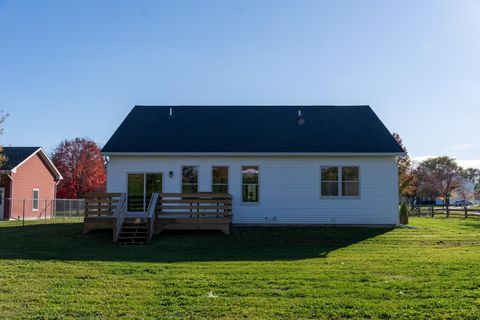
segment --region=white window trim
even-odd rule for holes
[[[341,191],[340,196],[345,199],[360,199],[361,197],[361,169],[359,165],[343,165],[339,167],[340,169],[340,188],[341,186],[340,193]],[[343,171],[342,169],[346,167],[354,167],[358,168],[358,181],[344,181],[347,182],[353,182],[358,183],[358,195],[354,196],[343,196],[343,180],[342,182],[343,175]]]
[[[362,194],[361,189],[362,189],[361,176],[361,169],[360,165],[350,165],[347,164],[343,165],[324,165],[320,166],[319,177],[319,195],[320,199],[324,200],[329,199],[360,199]],[[342,167],[354,167],[358,168],[359,181],[357,181],[359,185],[359,196],[342,196],[343,191],[342,184],[343,172]],[[322,183],[323,182],[321,174],[322,174],[322,168],[330,168],[332,167],[336,167],[338,171],[338,196],[322,196]]]
[[[230,166],[228,165],[211,165],[211,192],[213,192],[213,185],[214,187],[213,178],[213,169],[219,167],[226,167],[227,169],[227,193],[230,193]],[[214,184],[217,185],[226,185],[224,184]]]
[[[241,182],[240,194],[241,204],[244,205],[259,205],[260,203],[260,199],[261,173],[260,175],[261,170],[261,166],[256,164],[252,165],[241,165],[240,168],[240,184]],[[244,187],[243,178],[243,168],[245,167],[257,167],[258,169],[258,184],[257,182],[258,188],[258,198],[256,202],[247,202],[243,201],[243,185]]]
[[[321,199],[336,199],[341,197],[341,170],[339,166],[335,165],[322,165],[320,168],[319,179],[320,177],[320,190],[319,194]],[[337,185],[338,193],[336,196],[330,195],[322,195],[322,182],[324,182],[322,179],[322,169],[331,168],[337,168]],[[324,181],[327,182],[335,182],[333,181]]]
[[[186,167],[196,167],[197,169],[197,183],[187,183],[184,185],[189,185],[191,186],[196,185],[197,187],[197,193],[201,192],[200,191],[199,189],[200,185],[200,166],[198,165],[181,165],[180,168],[180,193],[184,194],[183,189],[184,184],[183,181],[183,168]]]
[[[32,211],[39,211],[40,201],[40,196],[39,189],[34,188],[33,190],[32,188]],[[37,206],[38,207],[34,208],[35,198],[35,190],[37,193]]]

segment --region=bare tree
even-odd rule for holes
[[[0,135],[3,135],[4,130],[2,125],[3,123],[9,115],[10,114],[6,113],[2,110],[1,112],[0,110]],[[3,153],[3,145],[0,144],[0,167],[1,169],[8,159],[6,157]]]
[[[480,200],[480,169],[474,168],[468,168],[464,170],[463,169],[462,175],[466,181],[471,182],[474,186],[474,190],[473,195],[476,200]]]
[[[453,191],[457,190],[460,186],[463,178],[462,173],[463,170],[458,165],[454,159],[446,156],[440,156],[442,157],[430,158],[420,163],[417,169],[419,180],[419,188],[420,192],[423,196],[435,198],[436,197],[441,197],[445,200],[445,204],[447,211],[447,218],[449,214],[450,199]]]

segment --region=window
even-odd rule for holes
[[[359,180],[359,168],[357,167],[342,167],[342,196],[358,196],[360,195]]]
[[[182,193],[188,194],[197,193],[198,193],[198,167],[196,166],[182,166]]]
[[[359,167],[354,166],[344,167],[336,167],[333,166],[329,167],[321,167],[321,197],[337,197],[341,195],[343,197],[358,197],[360,194],[360,190]]]
[[[246,203],[257,203],[259,200],[259,166],[242,166],[242,201]]]
[[[228,193],[228,167],[226,166],[215,166],[217,167],[212,167],[212,192],[224,193]]]
[[[39,189],[33,189],[32,196],[32,211],[38,211],[39,209]]]
[[[339,178],[338,168],[339,167],[322,167],[321,170],[321,196],[337,196],[339,195],[338,176]]]
[[[128,174],[128,185],[127,210],[130,212],[144,212],[149,203],[152,194],[156,192],[161,193],[162,191],[162,173],[136,173],[134,174]]]

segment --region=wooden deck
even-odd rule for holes
[[[160,233],[164,230],[220,230],[226,234],[230,234],[230,228],[232,220],[232,196],[227,193],[200,193],[192,194],[170,193],[161,193],[157,202],[157,207],[156,232]]]
[[[146,238],[149,242],[153,234],[157,234],[165,230],[219,230],[229,235],[232,218],[232,196],[227,193],[198,193],[192,194],[170,193],[160,193],[153,196],[144,217],[147,224],[144,228],[149,231]],[[83,232],[87,233],[93,230],[104,229],[109,229],[113,231],[113,241],[117,242],[127,234],[127,226],[123,223],[131,223],[127,211],[127,201],[126,194],[120,193],[93,193],[85,195],[85,214]]]
[[[124,195],[120,193],[90,193],[85,195],[85,215],[84,219],[83,232],[86,233],[93,230],[104,229],[115,229],[117,220],[116,215],[118,212],[118,206]]]

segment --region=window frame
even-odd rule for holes
[[[341,187],[340,194],[342,198],[350,198],[354,199],[356,198],[360,198],[361,194],[361,179],[360,166],[356,165],[344,165],[340,167],[341,174],[340,177],[340,183]],[[343,181],[343,169],[348,167],[357,168],[358,174],[358,180],[356,181]],[[353,196],[347,195],[343,195],[343,186],[344,182],[357,183],[358,183],[358,195],[351,195]]]
[[[39,211],[40,197],[39,189],[37,188],[33,188],[32,191],[32,211]],[[35,191],[37,194],[36,200],[35,198]],[[36,201],[36,207],[34,206],[35,202]]]
[[[341,171],[339,167],[334,165],[325,165],[320,167],[320,171],[319,175],[320,181],[320,191],[319,193],[321,198],[337,198],[341,196],[341,191],[339,183],[341,180]],[[331,180],[323,181],[322,176],[322,169],[327,169],[330,168],[336,168],[337,170],[337,182],[336,180],[337,186],[337,195],[322,195],[322,182],[327,182],[332,183],[336,181]]]
[[[146,202],[147,193],[146,195],[147,188],[147,174],[160,174],[162,177],[162,182],[161,184],[162,192],[164,192],[164,185],[165,181],[163,172],[161,171],[132,171],[130,172],[126,172],[126,186],[127,208],[127,212],[138,213],[145,212],[148,206],[148,202],[147,204]],[[131,175],[135,175],[133,174],[143,175],[143,211],[128,211],[128,176]]]
[[[324,200],[329,199],[360,199],[362,194],[361,166],[357,164],[346,164],[344,165],[321,165],[319,171],[319,195],[320,199]],[[332,167],[336,167],[338,171],[338,196],[322,196],[322,168],[330,168]],[[343,196],[343,167],[353,167],[358,168],[358,195],[352,196]]]
[[[256,164],[252,164],[254,165],[241,165],[240,168],[240,182],[241,186],[240,191],[241,204],[244,205],[256,205],[260,204],[260,197],[261,173],[260,175],[261,170],[261,166]],[[244,187],[243,178],[243,168],[245,167],[257,167],[258,172],[257,187],[258,192],[257,197],[257,201],[255,202],[245,202],[243,199],[243,185]]]
[[[227,187],[227,193],[231,192],[230,191],[230,166],[228,165],[211,165],[211,192],[217,192],[213,190],[214,185],[226,185]],[[218,168],[219,167],[227,168],[227,183],[225,184],[214,184],[213,179],[214,179],[213,170],[214,168]]]
[[[188,194],[184,192],[183,191],[183,185],[184,187],[183,178],[183,168],[186,167],[195,167],[197,170],[197,180],[196,184],[184,184],[187,185],[196,185],[197,187],[197,191],[193,193],[188,193],[191,194],[199,193],[199,187],[200,177],[199,179],[200,173],[200,166],[198,165],[181,165],[180,168],[180,193],[184,194]]]

